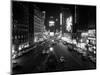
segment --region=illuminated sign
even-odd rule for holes
[[[67,18],[66,21],[66,30],[69,32],[73,31],[72,30],[72,16],[71,16]]]
[[[81,34],[82,37],[87,37],[88,35],[88,33],[86,32],[82,33]]]
[[[51,26],[49,27],[54,26],[55,22],[53,21],[49,21],[49,26]]]
[[[92,30],[88,30],[88,36],[95,36],[96,34],[96,30],[94,29]]]

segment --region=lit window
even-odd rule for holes
[[[17,37],[20,38],[20,35]]]
[[[23,35],[20,37],[23,38]]]
[[[15,39],[17,39],[17,36],[15,36]]]

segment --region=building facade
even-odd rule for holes
[[[45,25],[44,27],[45,16],[45,12],[43,12],[36,6],[34,6],[34,42],[36,42],[40,40],[42,37],[43,39],[43,34],[45,31],[45,27],[44,29]]]
[[[13,13],[12,18],[12,33],[11,31],[12,35],[11,34],[12,38],[12,45],[14,45],[17,51],[18,49],[18,48],[20,45],[29,44],[29,46],[33,45],[35,41],[36,40],[34,40],[36,36],[39,40],[39,37],[42,37],[43,35],[44,30],[45,32],[44,28],[45,14],[42,13],[42,12],[36,5],[28,3],[22,2],[14,2],[13,0],[12,4],[12,8],[13,6],[12,11],[12,15]]]
[[[12,28],[11,28],[12,30],[11,34],[12,33],[11,37],[12,35],[11,39],[12,37],[12,45],[14,45],[16,49],[14,50],[19,50],[17,49],[18,47],[18,46],[22,44],[27,42],[29,39],[29,23],[28,18],[29,20],[28,13],[28,8],[24,5],[22,3],[16,2],[12,2]]]

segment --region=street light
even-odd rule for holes
[[[50,47],[50,51],[53,51],[53,47]]]
[[[62,25],[62,13],[60,13],[60,25]]]

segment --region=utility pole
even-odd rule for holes
[[[75,4],[75,25],[77,22],[77,18],[76,20],[77,16],[77,9]]]

